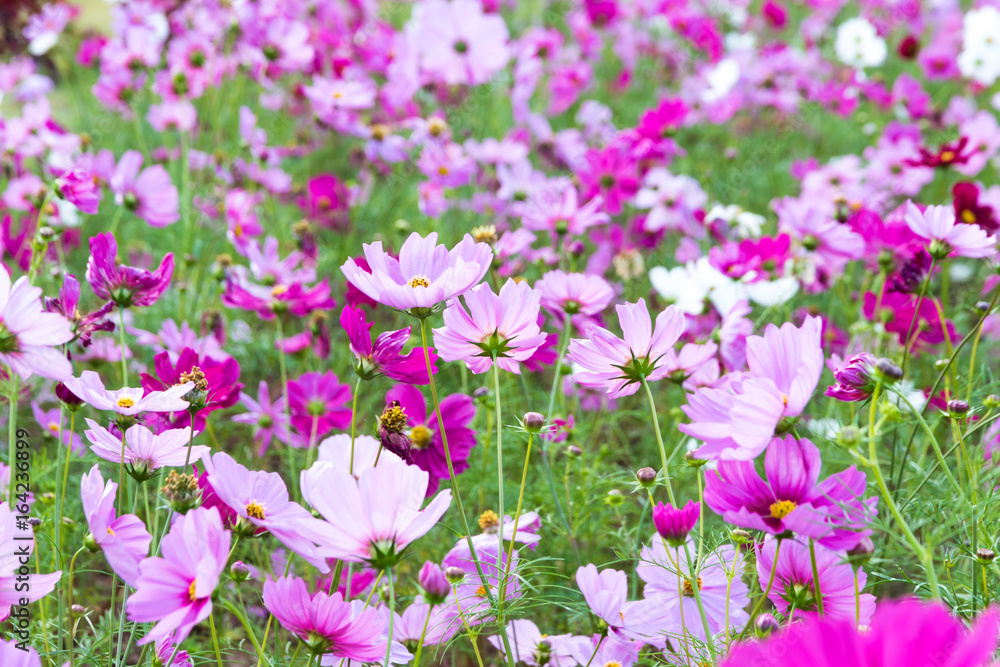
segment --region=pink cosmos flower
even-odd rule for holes
[[[89,418],[85,420],[90,429],[84,432],[85,437],[90,441],[92,450],[98,457],[118,464],[123,460],[129,467],[130,473],[140,478],[146,478],[161,467],[179,467],[204,455],[211,449],[207,446],[192,445],[189,458],[187,449],[191,441],[191,433],[190,428],[167,430],[155,435],[150,429],[141,424],[136,424],[125,430],[124,445],[124,454],[122,437],[112,433]]]
[[[114,505],[118,484],[111,481],[105,482],[99,470],[99,465],[95,464],[90,471],[81,478],[81,495],[84,511],[91,537],[104,554],[112,568],[127,584],[135,588],[139,578],[139,564],[147,555],[152,538],[142,521],[135,514],[128,514],[117,517]]]
[[[340,592],[329,595],[322,591],[310,595],[304,580],[294,577],[282,577],[276,580],[267,579],[263,587],[263,604],[284,627],[302,640],[313,651],[332,655],[338,658],[368,663],[384,658],[385,642],[380,640],[384,624],[374,606],[356,615],[351,603],[345,602]]]
[[[351,389],[349,385],[341,383],[332,371],[322,374],[317,372],[307,373],[288,383],[288,398],[291,422],[303,439],[310,439],[314,431],[317,439],[335,429],[347,428],[351,422],[351,409],[347,404],[351,398]],[[301,441],[300,446],[306,445],[308,441]]]
[[[416,347],[402,355],[402,348],[409,339],[411,331],[410,327],[380,334],[373,345],[369,331],[374,324],[367,322],[364,310],[347,304],[341,314],[340,323],[348,335],[351,351],[355,356],[355,370],[359,376],[368,379],[383,375],[401,382],[424,385],[429,383],[423,347]],[[430,357],[433,372],[437,372],[434,364],[438,355],[431,348]]]
[[[114,303],[110,301],[106,302],[102,307],[88,314],[81,313],[79,309],[80,291],[80,284],[73,274],[66,274],[57,298],[44,297],[44,308],[47,312],[60,314],[70,321],[76,339],[85,349],[91,345],[93,332],[102,331],[114,331],[114,323],[104,319],[114,307]]]
[[[417,467],[394,461],[380,462],[379,466],[363,470],[357,480],[345,471],[339,470],[331,463],[323,461],[302,472],[301,485],[303,496],[326,520],[330,529],[322,546],[330,550],[331,556],[352,562],[367,562],[377,569],[384,569],[395,564],[408,545],[428,532],[444,514],[451,502],[451,490],[446,490],[438,494],[425,509],[421,508],[428,484],[428,473]]]
[[[180,219],[177,189],[173,185],[168,172],[161,165],[153,165],[140,172],[143,159],[141,152],[130,150],[123,154],[109,181],[109,185],[119,206],[124,206],[153,227],[165,227]]]
[[[12,284],[6,268],[0,266],[0,361],[25,380],[35,375],[62,381],[72,376],[72,365],[55,346],[70,342],[74,337],[70,321],[60,314],[43,311],[41,298],[43,290],[30,284],[27,277],[23,276]]]
[[[16,638],[9,641],[0,640],[0,663],[7,667],[42,667],[42,662],[36,650],[33,646],[28,646],[26,650],[21,647],[22,642]]]
[[[0,502],[0,623],[10,617],[12,605],[20,605],[23,598],[27,598],[31,603],[39,600],[53,591],[61,579],[61,570],[47,575],[33,572],[34,565],[29,569],[20,559],[27,557],[34,551],[34,540],[31,526],[16,517],[25,513],[19,508],[16,515],[6,502]]]
[[[341,268],[348,281],[369,297],[382,304],[421,316],[428,315],[432,308],[467,291],[480,281],[489,268],[493,258],[492,250],[486,243],[476,243],[469,234],[452,250],[437,244],[437,233],[433,232],[425,238],[414,232],[401,247],[398,260],[383,251],[381,241],[364,245],[364,252],[370,270],[363,269],[352,257]]]
[[[266,380],[261,380],[258,387],[257,401],[245,393],[240,393],[240,401],[248,412],[233,416],[232,420],[238,423],[250,424],[254,426],[254,440],[259,442],[258,456],[263,457],[273,438],[283,443],[288,444],[290,440],[288,421],[284,408],[285,398],[282,396],[272,402]]]
[[[440,357],[446,361],[462,360],[474,374],[484,373],[496,363],[501,369],[520,375],[520,363],[531,357],[547,338],[537,325],[541,294],[527,283],[508,279],[497,296],[487,284],[478,285],[464,294],[465,305],[456,297],[443,312],[444,327],[434,330],[434,338]]]
[[[757,573],[763,590],[770,579],[772,568],[776,567],[774,581],[768,596],[780,613],[787,613],[794,606],[792,618],[800,620],[815,618],[819,615],[809,545],[793,538],[782,540],[779,551],[776,538],[768,536],[762,545],[755,546],[757,557]],[[855,590],[863,591],[868,579],[863,569],[858,568],[857,573],[841,554],[817,545],[815,554],[825,617],[829,619],[858,620],[859,625],[868,625],[875,610],[875,596],[862,592],[856,601]],[[778,553],[777,566],[774,565],[776,549]]]
[[[858,628],[852,619],[812,618],[796,624],[762,642],[747,642],[736,646],[722,665],[726,667],[742,667],[746,665],[761,667],[884,667],[983,667],[994,666],[993,656],[998,644],[998,613],[995,607],[980,613],[971,628],[954,616],[947,606],[939,602],[906,599],[880,603],[872,619],[870,627]]]
[[[585,205],[580,205],[580,197],[575,187],[568,183],[555,188],[551,187],[540,188],[531,197],[524,207],[522,222],[525,229],[550,232],[560,235],[579,236],[585,233],[590,227],[608,223],[611,217],[601,210],[605,199],[600,195],[590,198]]]
[[[570,637],[566,642],[567,651],[576,664],[586,666],[589,661],[594,665],[619,665],[623,667],[633,667],[639,659],[639,654],[644,642],[625,640],[612,634],[602,640],[600,635],[595,635],[591,638],[581,637]]]
[[[609,283],[601,276],[592,274],[568,273],[561,270],[546,272],[534,285],[541,295],[540,305],[556,315],[570,315],[581,314],[592,317],[602,312],[614,298],[614,291]]]
[[[99,298],[113,301],[121,307],[138,306],[149,306],[155,303],[168,287],[173,273],[174,264],[173,253],[167,253],[156,270],[152,272],[143,269],[117,264],[117,243],[110,231],[89,238],[91,255],[87,265],[86,278],[94,292]]]
[[[606,211],[613,216],[620,213],[624,203],[635,195],[640,187],[634,162],[621,147],[610,145],[602,149],[591,149],[586,156],[586,166],[577,174],[582,184],[583,196],[588,199],[599,195],[603,197]]]
[[[401,432],[410,439],[408,452],[413,464],[429,474],[427,494],[432,494],[437,490],[440,480],[449,478],[441,431],[444,430],[448,440],[454,471],[457,476],[469,468],[469,457],[477,442],[476,433],[471,427],[476,411],[475,403],[470,396],[463,394],[453,394],[442,398],[440,404],[442,424],[438,422],[433,406],[429,409],[421,391],[412,385],[397,384],[386,395],[387,406],[398,401],[404,421]]]
[[[510,55],[507,44],[509,32],[500,13],[485,14],[480,0],[425,0],[415,6],[408,30],[417,44],[421,69],[432,79],[451,85],[480,85],[506,66]]]
[[[661,364],[661,359],[675,344],[685,330],[685,316],[673,306],[669,306],[657,316],[654,329],[644,300],[640,299],[637,303],[616,306],[624,338],[619,338],[606,329],[595,326],[588,330],[589,340],[572,339],[568,348],[568,357],[584,369],[573,374],[574,380],[585,387],[606,388],[607,395],[612,398],[634,394],[643,380],[654,381],[662,379],[669,373]]]
[[[647,601],[626,601],[628,590],[628,576],[623,572],[609,568],[600,572],[593,563],[579,568],[576,573],[576,581],[590,609],[596,616],[607,624],[609,632],[622,639],[647,639],[657,632],[657,614],[654,605]]]
[[[929,251],[933,257],[939,260],[952,255],[957,256],[975,258],[989,257],[995,255],[997,251],[996,240],[980,227],[974,224],[956,223],[955,213],[951,206],[929,206],[922,212],[909,199],[906,205],[905,220],[910,230],[918,236],[930,242]]]
[[[746,608],[750,599],[748,585],[738,576],[730,580],[729,572],[742,570],[743,557],[735,547],[726,544],[706,553],[699,562],[698,546],[691,540],[678,546],[666,546],[658,534],[653,534],[649,545],[641,550],[635,572],[645,583],[643,597],[654,609],[653,619],[660,641],[665,637],[675,645],[687,636],[705,642],[705,630],[693,592],[692,572],[700,562],[696,580],[709,623],[709,629],[713,636],[722,633],[739,631],[749,619]]]
[[[194,371],[199,370],[204,376],[187,396],[187,400],[194,401],[197,412],[192,423],[192,417],[188,411],[178,414],[170,423],[171,428],[179,428],[190,425],[199,431],[203,430],[207,413],[233,406],[238,400],[243,384],[239,382],[240,364],[231,357],[220,362],[208,357],[202,357],[192,349],[186,347],[174,362],[168,352],[161,352],[154,357],[155,376],[145,373],[140,376],[144,390],[151,393],[168,391],[172,387],[186,383]]]
[[[218,509],[202,507],[176,517],[167,535],[163,537],[160,548],[162,556],[146,558],[139,565],[139,577],[135,592],[125,604],[129,620],[142,623],[155,622],[154,626],[137,644],[142,645],[161,640],[173,635],[173,641],[179,644],[185,640],[195,626],[209,617],[213,610],[212,596],[226,567],[233,534],[224,529]]]
[[[57,439],[63,446],[80,456],[84,454],[85,448],[79,434],[72,432],[68,429],[68,423],[60,423],[67,420],[61,420],[61,408],[56,407],[48,410],[43,410],[36,400],[31,402],[33,416],[38,423],[48,434]]]
[[[320,544],[328,538],[326,526],[297,503],[291,501],[284,481],[278,473],[250,470],[223,452],[217,452],[214,456],[204,455],[202,459],[208,482],[218,500],[236,513],[235,530],[253,535],[260,529],[266,529],[287,547],[324,573],[330,571],[325,559],[329,554]]]
[[[403,460],[395,454],[387,449],[383,449],[380,440],[374,437],[366,435],[356,435],[353,444],[353,461],[352,454],[351,436],[345,433],[332,435],[319,443],[317,460],[331,462],[338,470],[350,472],[356,479],[364,469],[374,466],[377,459],[380,463],[387,460]]]
[[[63,199],[71,203],[83,212],[90,215],[96,214],[103,194],[95,182],[94,175],[82,169],[73,169],[65,172],[56,179],[54,183],[55,192]]]
[[[868,399],[875,387],[875,357],[868,353],[862,352],[845,361],[841,366],[834,371],[835,384],[827,388],[825,395],[843,401],[858,401]]]
[[[808,538],[813,538],[828,548],[840,550],[851,549],[872,532],[869,526],[876,513],[877,498],[861,499],[866,490],[866,476],[853,466],[819,483],[821,460],[818,448],[807,439],[797,440],[790,435],[783,438],[774,438],[767,448],[765,460],[767,483],[759,477],[752,461],[719,461],[716,471],[706,470],[704,499],[707,505],[728,522],[740,527],[776,535],[791,531]]]
[[[534,622],[528,619],[518,619],[507,622],[506,632],[515,663],[522,663],[531,667],[540,667],[541,656],[548,657],[541,665],[550,665],[554,667],[577,667],[577,662],[570,654],[567,641],[572,635],[548,635],[542,633]],[[487,639],[498,651],[503,652],[503,643],[500,636],[491,636]]]
[[[119,390],[107,390],[97,372],[84,370],[79,378],[70,377],[64,381],[65,386],[81,400],[99,410],[112,411],[123,416],[136,416],[144,412],[178,412],[186,410],[189,406],[189,402],[182,397],[194,388],[194,383],[190,382],[170,387],[163,391],[152,391],[145,394],[143,389],[126,387]]]
[[[697,522],[701,512],[701,503],[690,500],[683,508],[675,508],[672,504],[664,505],[660,502],[653,508],[652,513],[653,522],[657,532],[669,545],[677,547],[682,545]]]

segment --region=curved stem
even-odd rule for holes
[[[810,560],[813,579],[815,597],[819,616],[825,616],[822,593],[821,590],[821,584],[817,566],[815,547],[814,539],[810,538],[809,543]]]
[[[415,654],[414,663],[414,667],[419,667],[423,650],[427,631],[434,606],[429,604],[428,607],[428,611],[423,627],[417,648]]]
[[[391,567],[386,572],[386,578],[388,583],[389,593],[389,615],[388,636],[386,649],[385,666],[390,665],[394,627],[395,609],[395,601],[393,577]]]
[[[661,433],[653,396],[647,380],[643,377],[641,383],[646,393],[648,400],[654,429],[661,457],[662,471],[670,502],[676,507],[676,503],[673,492],[668,469],[668,461]]]

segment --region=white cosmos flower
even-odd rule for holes
[[[887,48],[885,40],[879,37],[874,26],[865,19],[860,17],[855,17],[846,21],[839,26],[834,47],[837,56],[843,63],[858,68],[881,66],[887,54]]]

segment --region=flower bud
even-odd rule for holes
[[[685,506],[681,509],[659,503],[654,507],[652,512],[654,524],[659,535],[670,545],[674,547],[681,547],[685,542],[688,535],[697,522],[700,515],[700,503],[690,499]]]
[[[959,399],[953,399],[947,402],[947,413],[954,419],[960,419],[964,417],[968,414],[970,407],[967,401]]]
[[[636,472],[636,479],[643,488],[651,488],[656,483],[657,474],[655,470],[649,467],[643,467]]]
[[[465,576],[465,571],[458,567],[452,566],[445,569],[444,574],[449,583],[454,586],[462,582]]]
[[[765,638],[769,636],[780,628],[780,626],[777,620],[772,614],[766,612],[759,615],[755,621],[754,625],[757,636],[761,638]]]
[[[229,571],[230,576],[234,581],[241,582],[247,580],[250,576],[250,570],[248,566],[241,561],[236,561],[230,566]]]
[[[28,520],[29,525],[31,525],[34,529],[40,526],[43,520],[39,517],[30,517]]]
[[[201,491],[196,477],[188,473],[179,473],[175,470],[168,474],[160,491],[164,498],[168,501],[175,512],[182,514],[197,506],[201,500]]]
[[[567,454],[572,456],[577,457],[582,455],[582,449],[575,445],[569,445],[566,450]]]
[[[981,315],[985,315],[989,311],[991,306],[989,302],[981,301],[976,303],[974,307],[977,313]]]
[[[947,368],[949,364],[949,360],[946,358],[941,358],[934,361],[935,370],[939,371],[943,371]]]
[[[851,425],[847,425],[840,430],[837,436],[837,442],[847,448],[854,448],[861,442],[861,434],[858,428]]]
[[[537,412],[528,412],[523,416],[522,423],[523,427],[530,433],[536,433],[540,432],[545,423],[545,417]]]
[[[984,399],[983,403],[984,407],[991,410],[1000,407],[1000,397],[994,394],[990,394]]]
[[[981,548],[977,550],[976,555],[977,560],[982,564],[987,564],[993,562],[996,556],[995,552],[993,550],[985,548]]]
[[[739,545],[744,545],[751,544],[753,540],[751,533],[749,531],[742,529],[733,529],[730,534],[730,539]]]
[[[69,390],[64,384],[60,382],[56,385],[55,392],[60,401],[72,412],[76,412],[83,405],[83,401]]]
[[[688,465],[695,468],[699,468],[709,462],[704,459],[700,459],[695,456],[694,452],[689,451],[685,455],[685,460]]]
[[[71,614],[75,617],[79,617],[84,615],[87,613],[87,609],[85,606],[78,604],[73,604],[70,608]]]
[[[84,547],[88,550],[92,552],[96,552],[100,549],[93,534],[88,532],[84,539]]]
[[[426,561],[422,567],[418,575],[418,583],[424,591],[424,597],[428,603],[434,605],[442,603],[445,599],[450,591],[450,585],[445,573],[439,565],[430,561]]]
[[[876,368],[884,382],[888,384],[894,383],[903,377],[903,370],[891,360],[883,357],[878,359],[875,363]]]
[[[869,398],[876,384],[873,376],[875,369],[875,357],[868,353],[860,353],[847,360],[844,365],[833,374],[837,383],[827,388],[825,394],[842,401],[860,401]]]

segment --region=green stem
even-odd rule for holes
[[[642,377],[641,383],[646,393],[648,400],[654,429],[661,457],[662,471],[670,502],[676,507],[676,503],[672,488],[668,467],[668,461],[659,424],[653,396],[646,378]]]
[[[125,332],[124,317],[124,307],[119,306],[119,334],[121,351],[122,387],[128,387],[128,372],[126,354]]]
[[[210,627],[217,664],[217,667],[223,667],[219,645],[215,622],[214,621],[214,613],[211,613],[209,617],[210,623]]]
[[[501,598],[503,598],[510,570],[522,506],[527,474],[529,466],[533,437],[533,433],[529,432],[527,449],[523,468],[520,488],[516,512],[514,516],[513,531],[511,539],[509,544],[503,579]]]
[[[762,591],[762,595],[755,604],[751,612],[747,623],[741,635],[741,640],[745,638],[753,623],[768,597],[773,585],[776,573],[781,543],[783,541],[778,537],[771,570],[766,588]]]
[[[814,591],[818,613],[822,618],[825,614],[821,589],[821,584],[817,564],[814,539],[810,538],[809,543],[810,558],[814,587]]]
[[[16,454],[15,449],[17,426],[17,407],[19,392],[19,376],[11,370],[9,374],[11,378],[11,390],[9,396],[8,443],[8,462],[11,472],[10,482],[8,485],[8,505],[13,512],[14,505],[15,477],[14,471],[16,470]]]
[[[494,380],[494,396],[497,440],[496,445],[498,472],[498,491],[499,501],[498,514],[500,523],[501,535],[505,513],[504,488],[503,460],[501,406],[499,374],[500,369],[494,356],[493,370]],[[502,536],[501,543],[497,556],[498,570],[501,564],[500,560],[502,555]],[[502,610],[503,601],[501,596],[500,605]]]
[[[393,575],[390,567],[386,572],[386,578],[388,583],[389,595],[389,620],[387,646],[386,649],[385,665],[390,665],[394,627],[395,609],[395,601]]]
[[[360,376],[355,385],[354,394],[352,402],[351,425],[351,447],[349,467],[349,474],[353,475],[354,460],[356,431],[356,421],[358,397],[362,380]]]
[[[922,302],[933,272],[936,261],[933,257],[932,262],[928,271],[927,275],[923,281],[914,312],[908,331],[907,336],[904,340],[904,354],[901,368],[905,374],[914,327],[919,315]]]
[[[555,366],[553,383],[550,392],[546,423],[550,423],[553,413],[556,393],[557,393],[564,357],[569,344],[572,328],[570,317],[566,316],[560,347]]]
[[[433,611],[434,605],[428,604],[428,611],[415,654],[414,663],[414,667],[419,667],[425,642],[426,634],[431,616]]]

